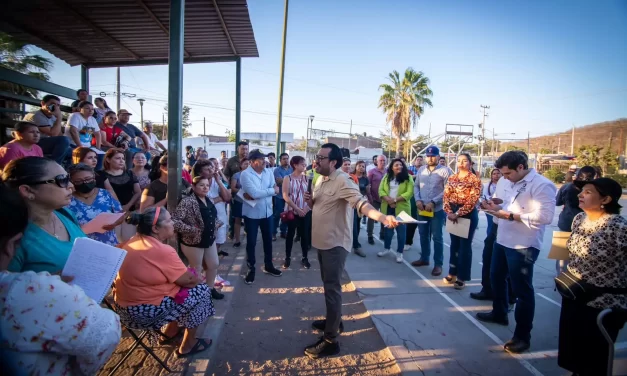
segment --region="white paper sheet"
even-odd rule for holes
[[[399,223],[408,224],[419,224],[428,223],[425,221],[419,221],[415,219],[405,212],[403,210],[397,217],[396,215],[396,219]]]
[[[102,227],[108,225],[109,225],[115,222],[125,214],[123,213],[105,213],[98,214],[95,218],[81,226],[81,228],[85,234],[96,233],[103,233],[107,231]]]
[[[65,265],[62,272],[62,276],[73,276],[74,280],[70,283],[80,286],[88,296],[100,304],[106,295],[121,266],[124,259],[127,253],[125,250],[107,245],[103,243],[87,238],[77,238],[71,252]]]
[[[470,226],[471,222],[470,219],[464,218],[458,218],[457,223],[453,223],[452,221],[447,218],[446,225],[446,229],[449,234],[455,235],[467,239],[469,235]]]
[[[250,205],[248,206],[255,207],[256,205],[256,201],[254,200],[249,200],[244,197],[244,193],[242,189],[240,189],[237,194],[237,195],[244,203]]]

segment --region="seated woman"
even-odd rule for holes
[[[107,177],[100,171],[96,170],[98,162],[98,157],[95,151],[89,148],[83,147],[78,147],[73,150],[72,155],[72,163],[75,164],[81,163],[85,164],[90,167],[96,171],[96,187],[105,189],[111,194],[113,198],[118,199]]]
[[[121,329],[118,316],[110,310],[102,308],[86,295],[80,287],[66,283],[58,276],[53,276],[46,272],[36,273],[32,271],[13,273],[7,271],[8,265],[19,248],[18,244],[24,230],[29,226],[28,207],[19,192],[0,183],[0,309],[1,315],[0,330],[2,341],[0,348],[0,368],[5,375],[39,375],[50,374],[59,375],[72,374],[95,375],[106,362],[120,341]]]
[[[84,164],[80,163],[69,167],[70,180],[74,186],[74,192],[69,206],[67,207],[77,219],[81,227],[103,213],[118,213],[122,211],[120,203],[115,199],[105,190],[96,187],[96,183],[94,169]],[[103,233],[96,232],[86,235],[92,239],[110,245],[115,246],[119,243],[114,229],[124,221],[124,215],[118,220],[106,226],[107,231]]]
[[[196,176],[192,183],[192,193],[183,198],[172,215],[175,229],[180,236],[181,242],[181,250],[188,260],[191,267],[195,269],[199,276],[203,270],[207,281],[215,281],[219,264],[219,259],[215,240],[217,212],[216,208],[207,195],[209,191],[209,182],[205,177]],[[225,296],[212,287],[211,294],[214,299],[223,299]]]
[[[176,249],[162,242],[174,236],[174,226],[170,215],[166,209],[159,207],[147,209],[143,214],[135,213],[128,217],[127,222],[137,226],[137,234],[119,247],[128,252],[115,281],[114,297],[116,309],[123,324],[131,328],[151,328],[156,331],[167,324],[164,335],[175,338],[180,332],[177,327],[185,327],[184,339],[175,353],[177,357],[185,357],[206,350],[211,344],[211,340],[196,339],[196,332],[199,325],[215,314],[210,288],[193,272],[187,269],[177,254]]]
[[[63,269],[76,238],[86,237],[75,218],[65,207],[70,204],[72,196],[73,186],[68,175],[64,169],[54,161],[45,158],[35,157],[26,157],[9,163],[4,171],[2,179],[9,187],[17,189],[28,205],[30,218],[22,239],[9,266],[9,270],[15,272],[28,271],[58,273]]]

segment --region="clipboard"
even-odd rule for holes
[[[449,234],[454,235],[467,239],[469,235],[469,232],[471,223],[470,219],[464,218],[458,218],[457,223],[453,223],[450,219],[447,218],[446,225],[446,229]]]
[[[559,231],[554,231],[553,233],[552,244],[547,258],[551,259],[560,260],[569,260],[569,252],[566,244],[571,235],[571,232]]]

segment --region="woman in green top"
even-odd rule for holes
[[[57,163],[49,159],[38,157],[27,157],[11,161],[4,170],[2,180],[10,187],[17,189],[27,202],[29,213],[29,221],[20,243],[10,264],[8,270],[14,272],[21,272],[28,271],[57,273],[61,272],[66,262],[76,237],[86,237],[72,214],[64,208],[71,202],[73,186],[66,171]]]
[[[410,201],[413,196],[414,188],[413,179],[409,176],[408,169],[401,159],[397,158],[392,160],[387,170],[387,174],[383,178],[379,187],[379,195],[381,199],[381,212],[387,215],[398,215],[403,211],[409,214],[411,211]],[[396,228],[397,234],[397,242],[396,261],[400,264],[403,260],[403,252],[405,244],[406,230],[406,226],[401,224]],[[385,228],[384,233],[384,250],[377,254],[380,258],[391,252],[391,244],[394,230]]]

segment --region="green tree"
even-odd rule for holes
[[[234,130],[227,129],[225,133],[226,133],[227,137],[227,141],[230,142],[234,142],[236,141],[236,137],[235,132]]]
[[[507,145],[506,150],[507,151],[515,151],[519,150],[520,151],[525,151],[526,153],[526,149],[524,148],[513,145]]]
[[[407,68],[402,78],[397,70],[389,74],[388,79],[391,83],[381,84],[378,89],[384,91],[379,100],[378,106],[386,115],[386,122],[390,124],[393,133],[396,137],[396,150],[397,156],[400,156],[401,150],[401,139],[407,136],[413,127],[415,129],[418,120],[424,113],[425,106],[432,107],[431,98],[433,94],[429,86],[429,79],[420,71],[416,72],[413,68]]]
[[[604,148],[594,145],[581,145],[576,151],[576,158],[579,166],[600,166],[601,150]]]
[[[184,138],[191,137],[192,135],[189,129],[191,127],[190,114],[191,108],[188,106],[184,105],[182,111],[182,127],[183,133],[182,137]],[[164,108],[164,109],[167,115],[168,112],[168,105],[166,104]]]
[[[0,66],[4,68],[16,71],[44,81],[49,81],[50,78],[48,73],[53,64],[51,60],[39,55],[31,54],[31,46],[18,40],[7,34],[0,32]],[[0,82],[0,90],[7,91],[16,94],[37,98],[39,93],[35,90],[23,86],[5,82]]]
[[[541,148],[539,152],[541,154],[551,154],[553,153],[551,149],[545,148]]]

